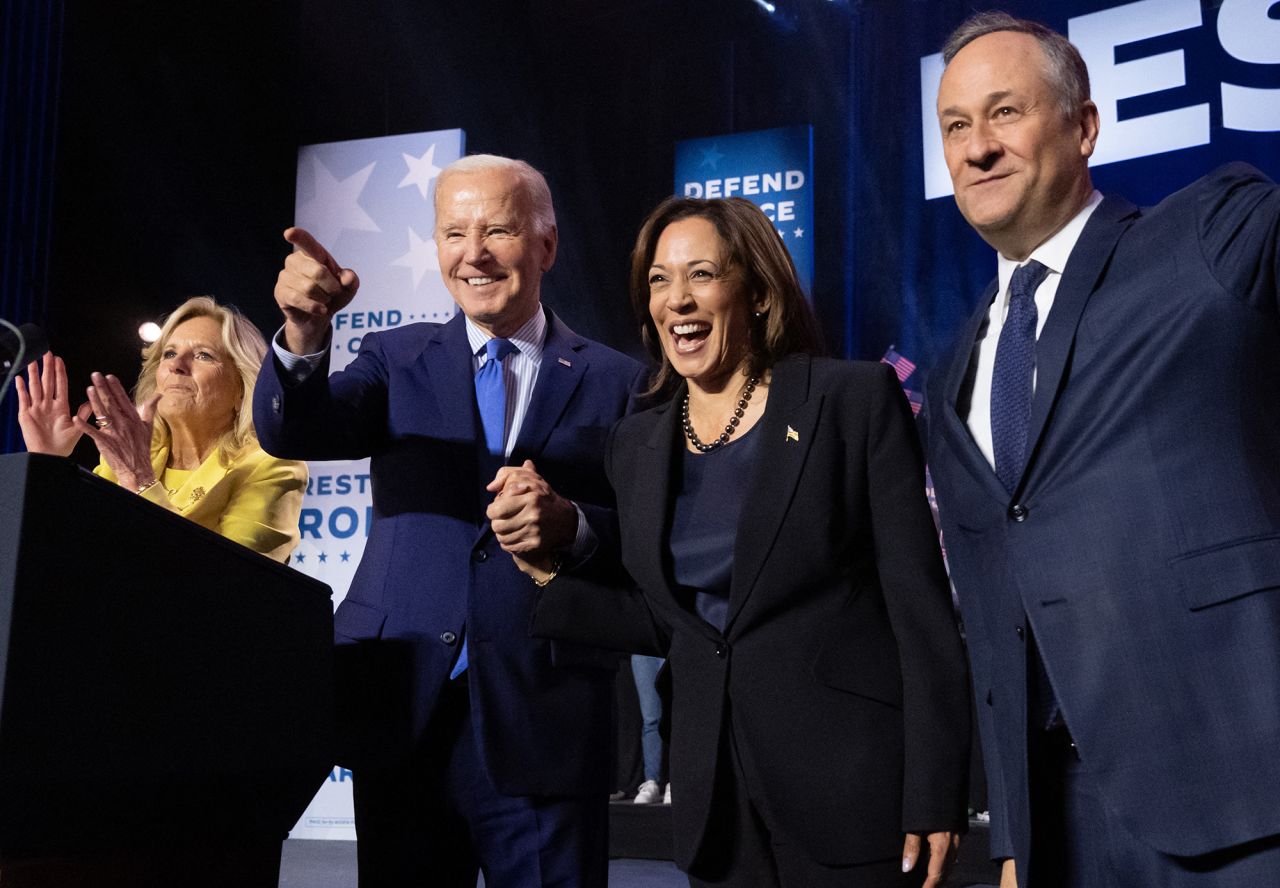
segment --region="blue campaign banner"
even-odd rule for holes
[[[811,294],[814,258],[813,247],[813,138],[811,125],[801,125],[688,140],[677,143],[675,157],[675,185],[677,194],[688,197],[705,198],[743,197],[758,205],[773,222],[790,253],[805,292]]]
[[[957,211],[943,157],[934,101],[942,65],[939,51],[948,34],[977,7],[969,0],[940,0],[926,5],[873,0],[852,9],[857,37],[851,87],[856,128],[847,156],[856,213],[852,251],[845,258],[851,278],[849,352],[856,357],[878,357],[891,344],[927,372],[976,306],[978,295],[997,270],[994,251],[977,237]],[[1101,128],[1091,167],[1095,188],[1150,206],[1229,160],[1243,160],[1280,180],[1280,19],[1267,0],[1010,0],[989,5],[1042,23],[1068,36],[1081,52],[1089,69],[1093,99],[1100,110]]]

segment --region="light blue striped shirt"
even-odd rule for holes
[[[516,346],[517,351],[510,354],[503,363],[503,375],[506,389],[505,408],[504,455],[509,458],[512,452],[531,401],[541,363],[547,323],[545,315],[540,306],[527,322],[507,338]],[[477,372],[488,360],[484,345],[493,337],[468,317],[464,317],[467,336],[472,352],[472,371]]]

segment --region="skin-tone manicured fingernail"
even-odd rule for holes
[[[911,862],[909,858],[904,857],[902,861],[902,872],[905,873],[909,872],[911,869]]]

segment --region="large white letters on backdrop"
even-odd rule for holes
[[[1100,111],[1102,135],[1090,164],[1094,166],[1207,144],[1211,138],[1211,105],[1204,103],[1120,120],[1118,110],[1120,101],[1187,85],[1187,68],[1184,50],[1167,51],[1117,63],[1115,50],[1130,43],[1203,26],[1199,0],[1143,0],[1068,19],[1067,36],[1079,49],[1089,68],[1093,97]],[[1217,35],[1221,48],[1238,61],[1253,64],[1280,64],[1280,20],[1268,17],[1275,0],[1223,0],[1218,14]],[[938,85],[944,65],[940,54],[921,57],[921,108],[923,157],[926,200],[953,194],[942,153],[935,108]],[[1263,89],[1221,81],[1222,125],[1227,129],[1257,132],[1280,132],[1280,89]]]

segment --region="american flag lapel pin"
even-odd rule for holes
[[[799,442],[800,438],[798,432],[788,424],[787,428],[786,437],[787,442]]]
[[[563,357],[558,358],[559,363],[567,367],[571,367],[572,365],[568,359]]]

